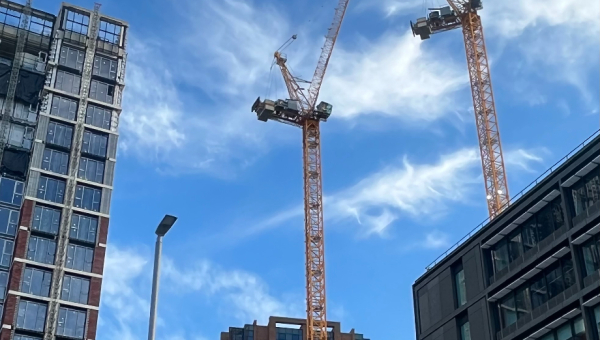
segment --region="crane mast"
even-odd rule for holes
[[[315,106],[322,83],[343,19],[349,0],[339,0],[335,11],[334,18],[327,35],[309,88],[306,92],[299,85],[296,78],[291,74],[286,64],[287,59],[279,50],[274,54],[275,62],[279,67],[288,91],[290,98],[285,100],[279,99],[275,101],[267,99],[261,101],[259,96],[252,107],[252,111],[256,113],[258,119],[262,121],[273,120],[302,128],[303,144],[303,162],[305,225],[305,244],[307,323],[305,340],[327,340],[326,296],[325,281],[324,235],[320,127],[320,122],[328,119],[331,113],[332,106],[324,101]],[[282,47],[288,45],[287,41]],[[296,39],[295,35],[290,39]]]
[[[489,216],[493,219],[508,206],[509,200],[508,187],[496,112],[491,79],[481,19],[476,10],[482,9],[481,0],[447,0],[450,6],[439,8],[431,8],[427,18],[418,18],[415,24],[411,23],[413,34],[420,36],[422,40],[427,39],[432,34],[462,27],[474,109],[480,150]]]

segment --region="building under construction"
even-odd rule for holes
[[[1,340],[73,339],[95,339],[98,317],[118,135],[117,128],[124,86],[126,23],[100,13],[100,5],[87,9],[63,3],[56,15],[33,9],[29,0],[23,5],[8,1],[0,0],[0,100],[2,107],[1,125],[0,168],[0,310],[2,317]]]
[[[252,324],[248,324],[240,328],[230,327],[228,332],[222,332],[219,340],[302,340],[306,339],[305,335],[306,325],[306,320],[291,318],[270,316],[267,327],[258,325],[256,319]],[[362,334],[355,333],[353,328],[349,333],[341,333],[341,326],[340,322],[327,321],[327,340],[369,340],[368,338],[364,338]]]

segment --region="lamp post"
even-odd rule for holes
[[[155,328],[158,297],[160,270],[160,262],[162,250],[162,239],[174,224],[177,219],[177,217],[170,215],[165,215],[155,231],[157,237],[155,249],[155,254],[153,274],[152,292],[149,325],[148,340],[155,340]]]

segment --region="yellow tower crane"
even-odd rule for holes
[[[414,35],[419,35],[422,40],[429,38],[431,34],[451,30],[458,27],[462,27],[474,107],[486,193],[490,219],[495,217],[509,204],[509,195],[494,99],[490,73],[481,19],[477,12],[482,8],[481,0],[447,0],[449,6],[438,8],[430,8],[427,17],[417,19],[416,23],[410,23]]]
[[[286,99],[271,100],[267,99],[261,101],[259,97],[252,106],[252,111],[256,113],[258,119],[262,121],[273,120],[302,128],[303,140],[305,231],[307,326],[305,340],[327,340],[326,297],[325,278],[324,239],[323,219],[320,138],[320,121],[326,121],[332,110],[332,105],[325,102],[316,103],[323,80],[341,25],[349,0],[339,0],[335,12],[333,21],[330,27],[310,85],[308,90],[304,90],[298,84],[301,80],[293,76],[286,65],[287,57],[280,52],[296,39],[296,35],[289,39],[279,50],[274,53],[275,62],[279,67],[283,76],[290,98]]]

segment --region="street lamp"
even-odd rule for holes
[[[155,255],[153,276],[152,291],[149,325],[148,340],[155,340],[155,327],[158,298],[158,294],[160,270],[160,261],[162,250],[162,239],[174,224],[177,219],[177,217],[170,215],[165,215],[155,231],[157,237],[155,249]]]

